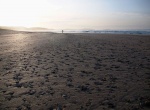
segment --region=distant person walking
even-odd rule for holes
[[[62,32],[63,34],[63,29]]]

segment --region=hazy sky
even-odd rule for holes
[[[53,29],[150,29],[150,0],[0,0],[0,26],[15,26],[36,27],[43,27]]]

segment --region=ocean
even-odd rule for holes
[[[140,35],[150,35],[150,30],[63,30],[63,33],[91,33],[106,34],[128,34],[135,35],[133,34]],[[50,30],[51,32],[62,33],[62,30]]]

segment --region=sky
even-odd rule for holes
[[[98,30],[111,29],[119,30],[126,29],[150,29],[150,0],[0,0],[0,26],[14,26],[35,27],[40,27],[52,29],[94,29]]]

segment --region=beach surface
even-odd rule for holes
[[[92,34],[78,34],[44,33],[23,32],[11,33],[4,32],[0,36],[0,109],[5,110],[148,110],[150,107],[150,36],[138,35]]]

